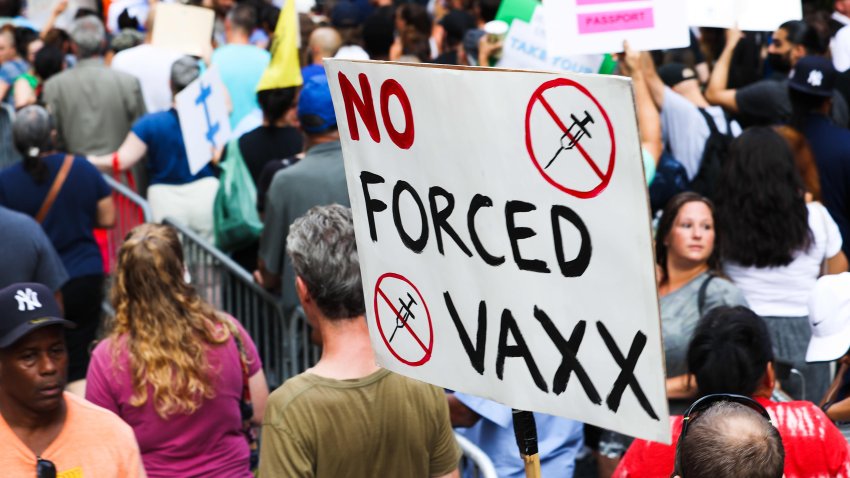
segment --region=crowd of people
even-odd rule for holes
[[[115,0],[73,12],[73,22],[57,27],[69,3],[59,0],[43,24],[33,24],[20,0],[0,0],[0,409],[0,466],[8,476],[206,476],[458,476],[467,473],[454,433],[468,438],[491,458],[500,477],[524,477],[509,407],[478,397],[438,388],[379,368],[371,347],[339,133],[323,57],[474,66],[495,64],[502,44],[484,31],[506,0],[339,0],[319,3],[299,17],[301,68],[292,84],[270,86],[260,81],[275,59],[280,8],[265,0],[204,0],[197,5],[214,11],[213,34],[205,54],[196,57],[153,44],[156,2]],[[649,200],[654,220],[656,271],[673,445],[647,442],[564,418],[535,413],[544,476],[578,476],[578,461],[595,463],[594,477],[850,476],[850,447],[838,426],[850,419],[850,0],[804,3],[804,19],[790,19],[772,33],[692,27],[690,48],[639,53],[625,43],[615,73],[632,78]],[[226,252],[279,300],[288,315],[300,307],[322,352],[319,362],[270,392],[255,340],[236,318],[210,305],[192,283],[177,231],[160,223],[167,216],[213,241],[214,209],[223,164],[242,161],[256,190],[255,206],[263,224],[262,234]],[[174,97],[214,65],[227,91],[232,136],[208,165],[192,173]],[[102,174],[120,178],[131,170],[152,210],[153,221],[129,232],[112,265],[95,233],[116,223],[112,192]]]

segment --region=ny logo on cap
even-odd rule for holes
[[[818,70],[812,70],[809,74],[807,81],[811,86],[816,87],[820,87],[822,83],[823,77],[823,73]]]
[[[18,311],[31,311],[42,306],[38,299],[37,293],[29,288],[17,291],[15,298],[18,303]]]

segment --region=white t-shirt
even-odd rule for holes
[[[706,141],[710,135],[709,127],[697,106],[668,87],[665,87],[661,113],[662,139],[665,144],[669,145],[671,154],[682,164],[691,180],[697,175],[702,159]],[[718,106],[706,107],[706,111],[712,117],[719,132],[727,135],[727,122],[722,108]],[[733,119],[730,123],[732,136],[737,136],[741,134],[741,127]]]
[[[850,26],[844,26],[835,34],[830,43],[833,65],[838,72],[843,72],[850,69]]]
[[[808,299],[820,273],[824,259],[833,257],[841,250],[842,239],[837,225],[822,204],[814,202],[808,204],[808,221],[814,240],[808,250],[797,252],[794,259],[788,266],[762,268],[746,267],[730,262],[724,263],[724,270],[727,275],[743,293],[752,310],[761,316],[790,317],[802,317],[808,315]]]
[[[149,44],[143,44],[121,51],[115,55],[111,64],[111,68],[133,75],[139,80],[147,112],[152,113],[166,110],[172,107],[172,94],[170,84],[171,68],[174,62],[184,55],[180,52],[153,46]]]

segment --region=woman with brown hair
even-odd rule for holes
[[[253,402],[253,422],[260,424],[269,390],[254,343],[235,319],[217,311],[202,299],[186,280],[182,249],[176,232],[166,225],[144,224],[132,230],[120,251],[112,294],[115,317],[108,329],[107,337],[94,350],[88,373],[87,399],[118,414],[134,428],[148,475],[152,477],[221,476],[251,478],[249,445],[243,432],[243,403]]]
[[[671,400],[689,398],[695,393],[688,380],[686,358],[688,345],[699,320],[707,311],[721,305],[747,305],[743,295],[731,282],[720,276],[719,254],[715,246],[718,236],[715,226],[715,212],[713,202],[697,193],[685,192],[674,196],[665,207],[657,230],[655,243],[662,330],[667,372],[667,393]]]

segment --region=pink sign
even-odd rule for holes
[[[576,0],[576,4],[580,6],[583,5],[605,4],[612,3],[622,3],[632,1],[632,2],[637,1],[645,1],[643,0]]]
[[[653,12],[652,8],[636,9],[583,14],[578,14],[578,30],[580,34],[589,34],[651,28],[654,26]],[[585,1],[608,1],[606,0],[582,0]]]

